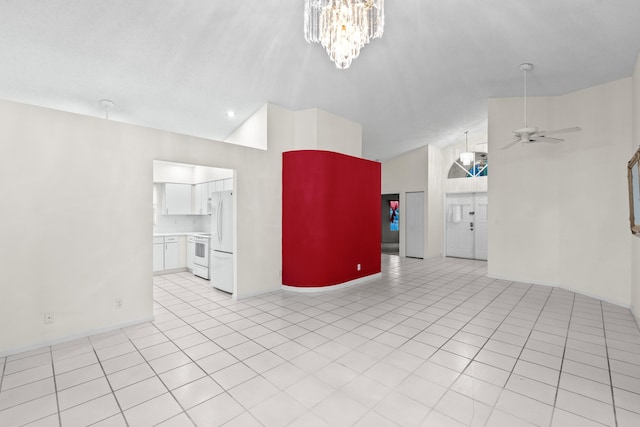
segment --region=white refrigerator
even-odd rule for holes
[[[211,194],[211,242],[210,249],[211,253],[210,260],[211,265],[210,280],[215,288],[219,289],[226,292],[233,293],[233,191],[220,191]]]

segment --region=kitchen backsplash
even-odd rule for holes
[[[155,215],[154,222],[153,233],[186,232],[210,232],[210,225],[211,215]]]

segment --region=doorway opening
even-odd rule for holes
[[[384,194],[381,198],[381,252],[385,254],[394,255],[399,255],[400,237],[400,201],[399,194]]]
[[[176,163],[156,160],[153,164],[153,271],[154,275],[185,272],[192,274],[206,284],[230,294],[234,294],[234,251],[233,244],[235,208],[233,203],[234,177],[234,170],[197,165]]]

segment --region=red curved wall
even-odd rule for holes
[[[284,285],[299,287],[321,287],[339,284],[381,272],[381,220],[380,216],[381,180],[381,168],[379,163],[328,151],[302,150],[283,153],[282,281]],[[357,270],[358,263],[362,269]]]

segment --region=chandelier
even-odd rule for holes
[[[339,69],[347,69],[351,64],[352,60],[358,56],[362,47],[372,39],[381,37],[384,29],[384,0],[305,0],[305,9],[304,32],[306,41],[320,43],[326,50],[330,58]]]

